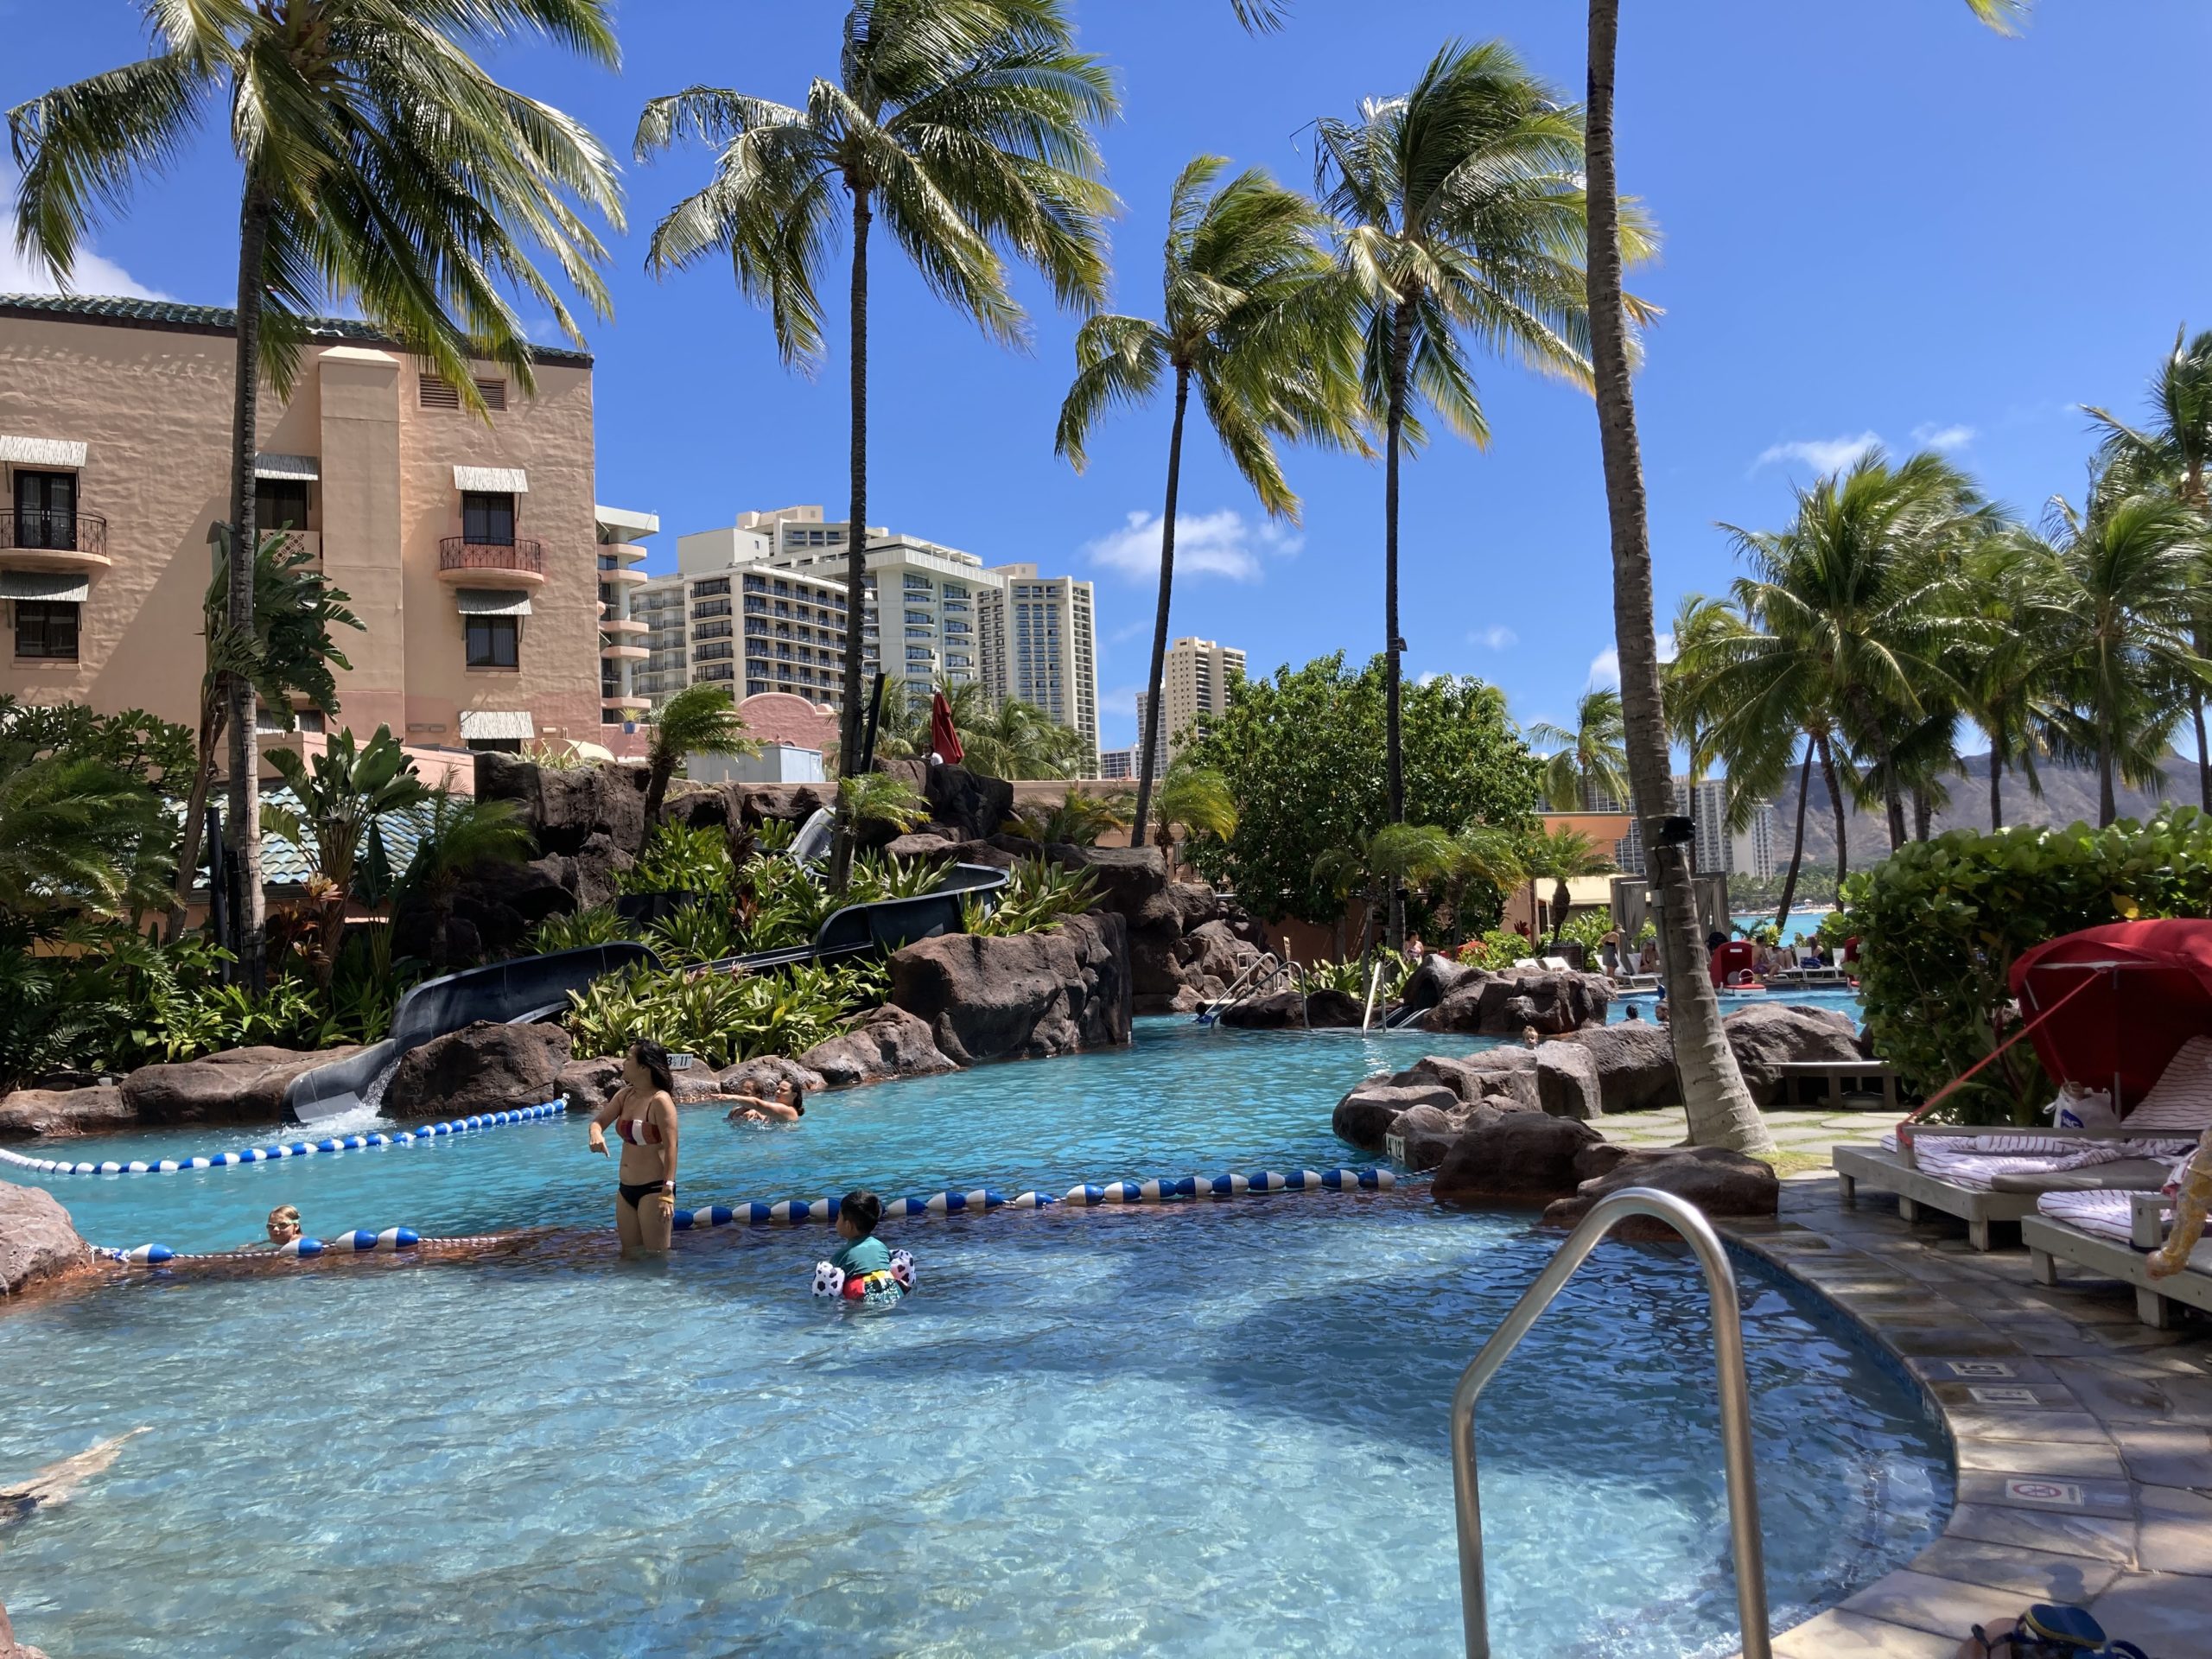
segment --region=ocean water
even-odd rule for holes
[[[888,1318],[845,1317],[807,1294],[827,1230],[724,1229],[682,1236],[664,1262],[620,1262],[608,1232],[613,1169],[585,1151],[582,1124],[557,1120],[423,1146],[176,1175],[48,1179],[88,1236],[200,1249],[244,1243],[275,1202],[299,1203],[313,1232],[404,1224],[438,1234],[531,1229],[518,1246],[473,1262],[327,1261],[254,1274],[156,1273],[1,1313],[0,1481],[143,1425],[107,1474],[6,1534],[0,1588],[22,1637],[76,1659],[116,1656],[856,1654],[1431,1654],[1456,1646],[1459,1612],[1445,1410],[1457,1375],[1557,1244],[1522,1215],[1442,1212],[1415,1182],[1389,1194],[1294,1194],[1154,1211],[1011,1213],[886,1225],[919,1259],[919,1291]],[[1702,1287],[1678,1251],[1604,1246],[1491,1388],[1480,1417],[1494,1637],[1499,1653],[1639,1659],[1733,1651],[1737,1639]],[[734,1128],[709,1107],[683,1116],[682,1202],[1032,1185],[1363,1162],[1328,1133],[1328,1108],[1359,1077],[1446,1045],[1435,1036],[1262,1035],[1147,1020],[1129,1052],[987,1069],[825,1097],[790,1129]],[[1784,1623],[1839,1599],[1932,1536],[1951,1499],[1942,1435],[1911,1389],[1798,1294],[1750,1267],[1742,1274],[1772,1602]],[[204,1133],[115,1140],[159,1157],[229,1143]]]

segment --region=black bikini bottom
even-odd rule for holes
[[[618,1192],[620,1198],[635,1208],[639,1205],[643,1198],[662,1192],[663,1181],[655,1180],[643,1183],[618,1183]]]

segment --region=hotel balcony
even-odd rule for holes
[[[456,536],[440,541],[440,579],[454,586],[486,588],[542,585],[545,578],[542,543],[533,540],[518,540],[511,544],[474,543]]]
[[[620,552],[627,556],[620,556],[602,551],[597,558],[597,578],[601,582],[633,584],[642,584],[649,579],[647,572],[634,567],[633,561],[643,556],[642,549],[633,553],[626,549]]]
[[[100,515],[82,512],[0,508],[0,568],[86,575],[107,569],[112,563],[107,553],[107,521]]]
[[[600,655],[602,660],[613,662],[648,660],[652,653],[646,645],[607,642],[602,644]]]
[[[602,618],[599,625],[602,632],[607,634],[644,635],[650,632],[650,625],[644,620],[632,618]]]

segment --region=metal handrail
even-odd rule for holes
[[[1703,1213],[1679,1197],[1651,1189],[1629,1188],[1601,1198],[1573,1231],[1463,1373],[1452,1401],[1450,1424],[1465,1643],[1468,1659],[1490,1659],[1474,1416],[1478,1396],[1573,1274],[1615,1224],[1633,1216],[1665,1223],[1686,1240],[1705,1274],[1711,1302],[1732,1540],[1742,1636],[1741,1659],[1771,1659],[1763,1550],[1756,1491],[1748,1388],[1735,1276],[1723,1245]]]
[[[1200,1017],[1209,1019],[1220,1010],[1234,1005],[1239,999],[1239,989],[1264,967],[1273,972],[1281,970],[1283,963],[1272,950],[1262,952],[1224,988],[1221,995],[1208,1003]]]
[[[440,567],[442,570],[483,570],[486,572],[543,575],[545,569],[541,542],[518,537],[510,543],[474,542],[461,536],[440,539]]]

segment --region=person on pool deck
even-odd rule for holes
[[[270,1212],[266,1222],[265,1238],[253,1242],[247,1249],[264,1251],[277,1249],[300,1238],[303,1231],[301,1213],[297,1207],[288,1204],[277,1206]]]
[[[891,1256],[887,1247],[874,1234],[881,1219],[882,1204],[877,1194],[858,1190],[847,1193],[839,1202],[836,1230],[849,1243],[830,1258],[831,1265],[842,1270],[849,1279],[864,1278],[879,1274],[890,1278]]]
[[[771,1096],[760,1094],[758,1083],[750,1077],[741,1084],[735,1104],[728,1115],[728,1122],[760,1123],[795,1122],[805,1115],[804,1088],[788,1076],[778,1082]]]
[[[589,1149],[603,1156],[608,1153],[604,1129],[611,1124],[624,1144],[618,1170],[617,1230],[622,1250],[668,1251],[672,1237],[677,1158],[677,1121],[673,1099],[674,1083],[666,1050],[658,1043],[644,1040],[634,1043],[623,1061],[621,1088],[591,1118],[588,1131]]]

